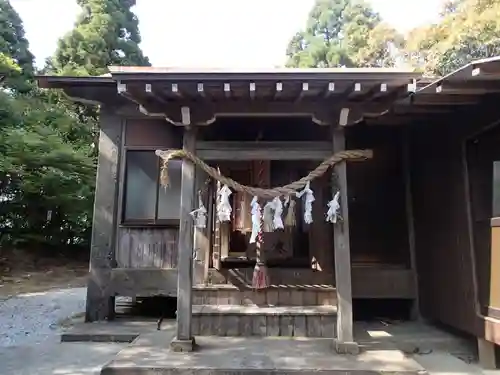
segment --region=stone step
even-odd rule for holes
[[[333,338],[335,334],[337,310],[336,306],[290,306],[268,307],[233,305],[193,305],[193,334],[201,336],[274,336],[297,337],[324,337]]]
[[[163,332],[152,332],[140,336],[131,344],[118,353],[115,358],[102,368],[101,375],[260,375],[373,375],[381,374],[426,375],[426,371],[411,357],[398,350],[372,350],[368,348],[357,356],[336,354],[332,347],[332,339],[304,338],[298,339],[290,338],[256,337],[243,339],[236,337],[213,337],[208,336],[196,337],[196,351],[191,353],[178,353],[168,350],[173,336]]]
[[[239,287],[229,284],[218,284],[214,285],[197,285],[193,287],[193,304],[198,305],[232,305],[255,306],[336,306],[337,301],[336,288],[330,285],[272,285],[266,289],[260,290],[253,290],[247,287]]]

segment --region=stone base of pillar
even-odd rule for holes
[[[357,342],[342,342],[335,339],[334,340],[333,347],[337,354],[346,354],[355,355],[359,354],[360,350],[359,346]]]
[[[497,365],[495,349],[495,344],[483,339],[479,338],[477,339],[478,345],[478,349],[479,361],[482,368],[488,370],[493,370],[497,369]]]
[[[170,349],[174,352],[190,352],[194,351],[196,347],[196,343],[194,337],[190,339],[186,340],[180,340],[176,337],[171,341],[170,345]]]

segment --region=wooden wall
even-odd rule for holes
[[[118,233],[118,249],[116,256],[117,267],[124,268],[177,268],[177,253],[178,233],[178,229],[158,228],[134,228],[122,227]]]
[[[500,222],[498,225],[492,226],[491,231],[491,251],[490,274],[491,278],[489,288],[490,293],[489,298],[489,309],[488,314],[497,318],[500,318]]]
[[[374,158],[365,162],[348,163],[347,168],[351,249],[351,258],[353,264],[381,266],[391,265],[406,269],[410,268],[409,246],[405,202],[405,184],[403,170],[402,132],[400,127],[366,126],[349,127],[346,135],[347,149],[369,148],[373,150]]]
[[[472,138],[470,142],[465,143],[466,138],[495,120],[496,114],[475,107],[473,113],[458,114],[445,122],[430,124],[419,124],[411,129],[411,176],[415,224],[416,246],[420,309],[424,317],[441,322],[481,337],[487,335],[484,321],[477,316],[475,308],[475,298],[474,283],[478,285],[481,310],[489,297],[490,263],[490,244],[491,236],[489,224],[484,221],[488,215],[487,208],[491,201],[491,185],[491,179],[486,175],[492,171],[493,165],[486,155],[492,153],[485,136]],[[470,179],[466,181],[465,168],[469,169]],[[472,199],[470,209],[467,200],[469,192]],[[495,144],[498,150],[498,137]]]
[[[167,227],[147,226],[141,227],[136,225],[130,226],[123,223],[121,219],[123,208],[123,201],[120,201],[119,217],[116,246],[116,266],[120,268],[175,268],[177,264],[177,249],[178,231],[177,227]],[[126,121],[122,155],[126,155],[126,150],[154,150],[158,148],[164,149],[181,147],[182,129],[173,126],[162,120],[146,119],[131,119]],[[121,170],[121,190],[124,190],[124,168]]]
[[[401,161],[401,135],[397,128],[378,128],[356,127],[347,133],[348,148],[373,148],[376,156],[373,160],[348,165],[348,174],[351,233],[351,247],[353,255],[353,288],[355,297],[370,298],[413,298],[414,292],[408,262],[408,244],[404,203],[404,186]],[[316,200],[313,206],[314,223],[308,229],[310,266],[287,269],[271,268],[270,273],[274,284],[323,284],[334,285],[334,255],[332,225],[325,222],[326,204],[331,198],[330,176],[326,175],[312,184]],[[177,266],[177,227],[127,226],[120,222],[117,232],[116,251],[116,266],[125,269],[171,269]],[[124,149],[136,149],[176,148],[181,146],[182,130],[161,120],[128,120],[125,126]],[[278,123],[269,136],[274,140],[287,140],[287,132],[276,131],[293,125],[297,130],[297,134],[306,136],[314,140],[328,138],[328,128],[309,123],[307,132],[304,123],[291,124],[289,119]],[[211,282],[236,282],[235,275],[247,281],[251,277],[252,267],[211,273]],[[218,129],[209,127],[200,131],[203,138],[221,139],[212,133]],[[309,171],[316,163],[303,167],[303,174]],[[255,133],[245,135],[250,140],[254,140]],[[226,129],[231,124],[223,123],[221,129]],[[272,181],[276,184],[281,181]]]

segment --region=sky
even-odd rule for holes
[[[140,30],[143,40],[141,47],[154,66],[219,67],[270,67],[284,64],[286,47],[293,34],[303,28],[314,0],[137,0],[136,12],[140,22]],[[72,28],[79,9],[75,0],[11,0],[12,4],[23,20],[31,51],[37,57],[37,65],[42,66],[45,58],[51,55],[56,47],[58,39]],[[437,20],[442,0],[369,0],[385,21],[403,33],[415,27]]]

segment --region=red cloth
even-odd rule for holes
[[[264,289],[268,287],[269,287],[269,280],[268,271],[266,266],[257,264],[255,267],[253,274],[252,283],[252,288],[257,289]]]

